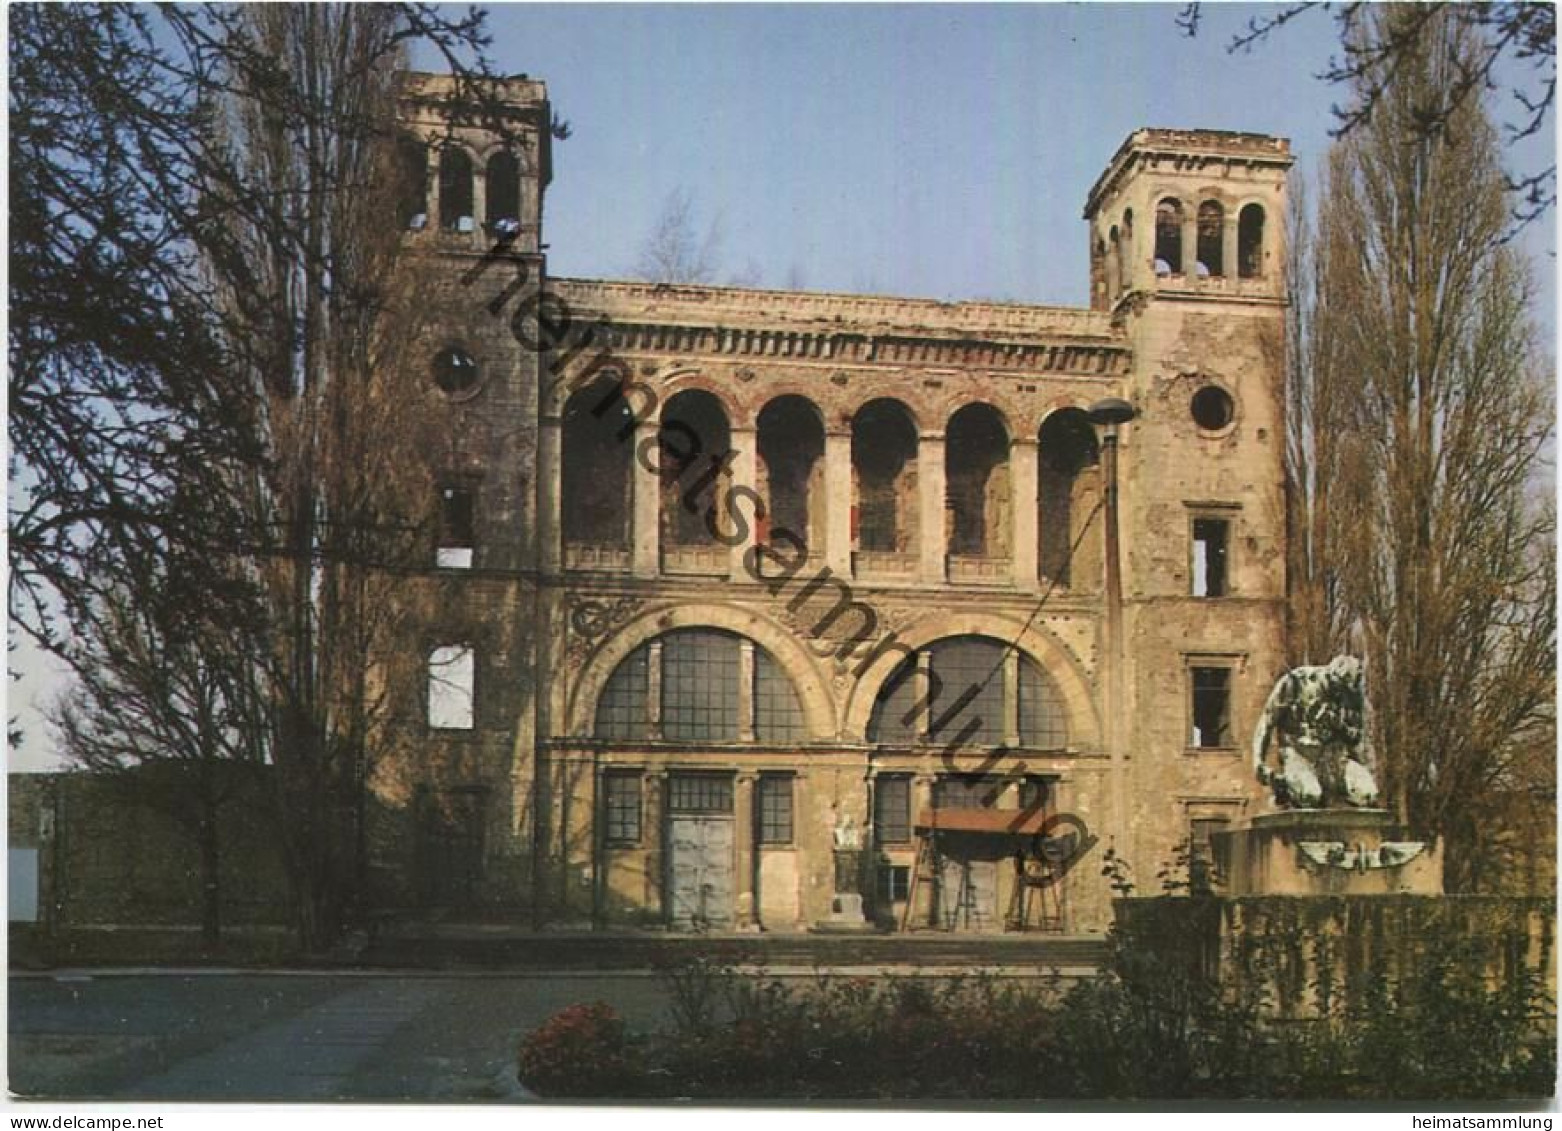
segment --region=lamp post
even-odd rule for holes
[[[1112,772],[1111,777],[1112,827],[1127,833],[1129,821],[1126,794],[1126,753],[1123,748],[1122,695],[1123,640],[1117,469],[1118,427],[1134,418],[1135,410],[1128,402],[1119,398],[1107,398],[1093,404],[1087,412],[1091,423],[1103,429],[1102,447],[1103,497],[1105,516],[1105,591],[1106,606],[1103,677],[1105,737]]]

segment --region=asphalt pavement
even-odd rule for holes
[[[520,1039],[554,1012],[576,1002],[602,1000],[614,1006],[633,1029],[655,1027],[665,1015],[667,997],[658,979],[641,973],[427,974],[92,973],[12,976],[9,980],[8,1089],[16,1098],[217,1101],[420,1101],[444,1103],[524,1101],[528,1096],[514,1078],[514,1054]]]

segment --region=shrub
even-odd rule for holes
[[[598,1003],[571,1005],[553,1016],[522,1041],[517,1057],[518,1077],[525,1086],[547,1097],[602,1097],[634,1095],[638,1092],[624,1023],[610,1005]]]

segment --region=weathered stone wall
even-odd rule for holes
[[[192,832],[166,809],[166,790],[155,806],[134,775],[126,780],[79,773],[12,775],[9,782],[9,838],[11,847],[37,847],[40,861],[40,931],[107,926],[194,925],[201,921],[200,853]],[[288,922],[287,882],[276,833],[274,800],[264,771],[235,766],[229,775],[219,819],[221,914],[227,926],[279,925]]]
[[[1349,1005],[1348,998],[1411,976],[1421,964],[1459,948],[1471,947],[1492,983],[1516,977],[1522,970],[1537,979],[1556,1000],[1555,900],[1546,898],[1402,895],[1398,896],[1267,896],[1234,898],[1132,898],[1116,902],[1116,920],[1125,946],[1150,957],[1185,972],[1215,978],[1230,991],[1263,989],[1276,1017],[1301,1018]]]

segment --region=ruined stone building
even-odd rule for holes
[[[404,689],[427,733],[411,763],[382,770],[373,872],[380,907],[425,907],[546,924],[796,931],[843,919],[838,893],[859,890],[868,919],[895,928],[1104,930],[1109,918],[1108,849],[1130,862],[1140,891],[1157,891],[1157,868],[1262,805],[1245,740],[1283,664],[1284,529],[1278,344],[1285,308],[1282,224],[1289,146],[1282,138],[1196,130],[1139,129],[1120,144],[1087,197],[1078,270],[1089,272],[1090,306],[1082,309],[548,277],[544,198],[551,174],[544,84],[516,78],[504,87],[517,139],[446,122],[438,98],[449,80],[420,75],[405,102],[415,190],[403,209],[410,259],[438,313],[425,358],[428,394],[448,410],[449,445],[432,484],[444,518],[427,564],[446,613],[415,642],[420,675]]]

